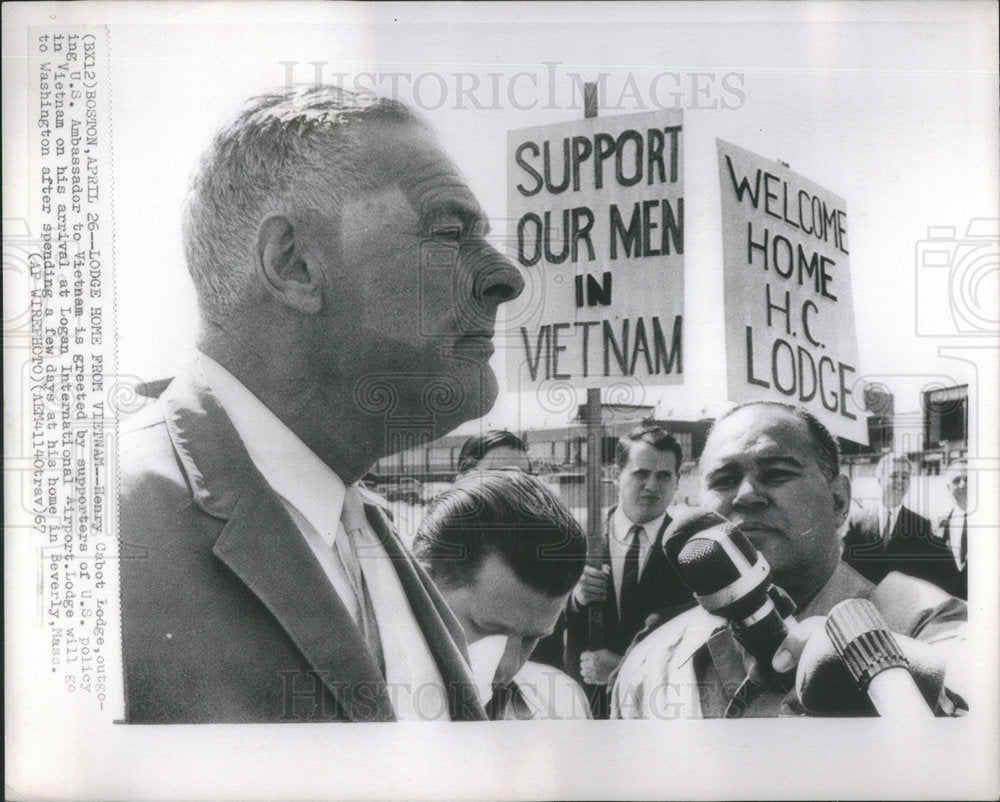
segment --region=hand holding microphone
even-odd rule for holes
[[[699,510],[673,521],[665,536],[664,550],[683,581],[692,590],[697,601],[707,612],[727,619],[734,637],[754,659],[765,677],[772,675],[772,658],[787,636],[795,606],[790,597],[773,583],[769,564],[738,527],[715,513]],[[788,690],[792,688],[793,675],[778,676],[779,682]]]
[[[796,606],[783,590],[773,584],[769,564],[738,527],[713,512],[697,510],[675,521],[667,531],[663,550],[701,606],[708,612],[727,619],[734,637],[755,662],[764,680],[773,679],[786,690],[794,689],[803,708],[814,715],[854,716],[875,714],[916,720],[930,718],[943,673],[922,662],[926,655],[919,642],[892,633],[874,605],[864,599],[849,599],[832,608],[829,617],[813,617],[798,623],[792,616]],[[915,667],[906,654],[921,655]]]
[[[858,716],[873,715],[900,720],[925,721],[933,718],[933,706],[941,689],[942,667],[925,660],[928,656],[923,644],[892,632],[874,604],[866,599],[848,599],[835,606],[827,616],[804,620],[799,631],[793,633],[782,649],[794,661],[797,653],[796,693],[805,710],[815,715]]]

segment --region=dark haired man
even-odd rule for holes
[[[810,661],[797,662],[802,654],[833,656],[823,625],[825,617],[837,603],[850,598],[868,598],[878,609],[917,668],[925,698],[938,713],[953,714],[964,708],[963,700],[943,685],[946,662],[951,689],[963,687],[963,625],[967,616],[965,604],[928,583],[895,572],[875,586],[840,560],[839,526],[845,521],[850,502],[850,481],[840,473],[836,440],[809,411],[777,402],[754,402],[738,406],[717,420],[709,434],[700,462],[703,507],[739,527],[770,564],[775,582],[796,602],[798,623],[773,658],[773,669],[782,671],[819,665]],[[860,714],[867,708],[856,694],[839,695],[821,681],[834,676],[830,671],[803,674],[802,697],[787,692],[774,678],[755,668],[723,620],[697,607],[660,626],[633,647],[623,662],[613,691],[612,716],[626,718],[673,718],[768,716],[809,713],[832,715]]]
[[[666,620],[693,605],[692,597],[664,556],[662,548],[663,533],[671,521],[666,511],[676,491],[682,456],[681,447],[672,436],[655,425],[646,425],[633,430],[618,441],[615,454],[618,504],[609,511],[605,523],[605,551],[600,569],[589,564],[574,591],[567,609],[567,656],[568,668],[578,669],[597,717],[607,718],[607,684],[632,640],[654,612]],[[604,631],[604,645],[594,648],[588,641],[588,605],[601,605]]]
[[[414,553],[428,571],[464,629],[473,669],[490,719],[588,718],[591,713],[582,689],[559,669],[527,661],[538,641],[550,634],[583,567],[587,545],[579,526],[564,505],[541,482],[515,468],[472,473],[460,479],[455,488],[435,497],[420,525],[413,544]]]
[[[459,456],[457,473],[462,474],[472,470],[486,470],[507,467],[517,467],[529,473],[530,465],[527,446],[521,438],[511,432],[504,430],[489,430],[471,437],[463,444]]]
[[[216,136],[192,182],[185,211],[184,244],[200,310],[199,360],[122,429],[121,531],[123,550],[121,574],[126,720],[139,723],[244,722],[485,718],[465,662],[463,633],[430,580],[355,484],[379,457],[395,449],[386,436],[400,420],[418,420],[422,434],[437,437],[489,410],[496,397],[496,382],[489,365],[497,305],[518,295],[524,284],[512,265],[485,241],[485,214],[426,124],[397,101],[368,99],[337,87],[317,86],[258,97]]]

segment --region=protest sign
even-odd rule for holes
[[[734,402],[763,398],[802,405],[818,416],[835,434],[867,445],[863,400],[851,394],[858,377],[858,351],[851,283],[845,200],[791,171],[788,167],[720,140],[717,145],[721,187],[728,396]]]
[[[513,255],[531,289],[513,304],[508,316],[514,343],[508,350],[508,370],[513,385],[523,391],[548,380],[570,381],[574,386],[592,388],[611,385],[628,376],[645,385],[678,384],[683,380],[683,305],[684,215],[681,111],[671,111],[589,119],[512,131],[508,137],[508,214]]]

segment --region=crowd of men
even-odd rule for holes
[[[399,539],[377,498],[358,481],[388,448],[390,428],[408,419],[439,436],[489,411],[498,391],[489,363],[497,308],[523,291],[523,281],[512,265],[485,241],[485,215],[462,177],[423,122],[397,101],[362,98],[336,87],[312,87],[258,97],[214,139],[191,183],[183,239],[201,315],[197,361],[122,428],[122,593],[126,720],[145,723],[442,720],[608,717],[681,717],[865,712],[862,694],[833,694],[828,676],[802,657],[823,651],[825,630],[815,624],[844,598],[870,598],[898,636],[930,709],[945,715],[965,710],[961,656],[965,603],[899,563],[954,562],[958,577],[950,592],[964,595],[967,532],[963,466],[954,466],[956,509],[935,532],[899,504],[910,471],[891,459],[877,521],[852,522],[844,561],[839,533],[850,512],[850,483],[840,474],[836,441],[808,411],[778,403],[743,404],[715,421],[700,459],[703,507],[737,526],[766,558],[777,582],[796,604],[795,618],[772,668],[808,675],[791,691],[750,660],[725,623],[697,605],[663,551],[671,533],[670,506],[684,455],[673,437],[653,426],[638,429],[618,443],[615,468],[619,501],[604,521],[604,552],[588,554],[580,527],[553,492],[529,473],[522,442],[470,443],[457,484],[431,503],[410,551]],[[426,269],[422,261],[427,241],[451,250],[452,270]]]

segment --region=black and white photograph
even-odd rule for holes
[[[996,2],[895,2],[137,2],[12,3],[3,6],[3,188],[6,796],[10,799],[456,799],[995,798],[1000,791],[998,572],[1000,561],[1000,78]]]

